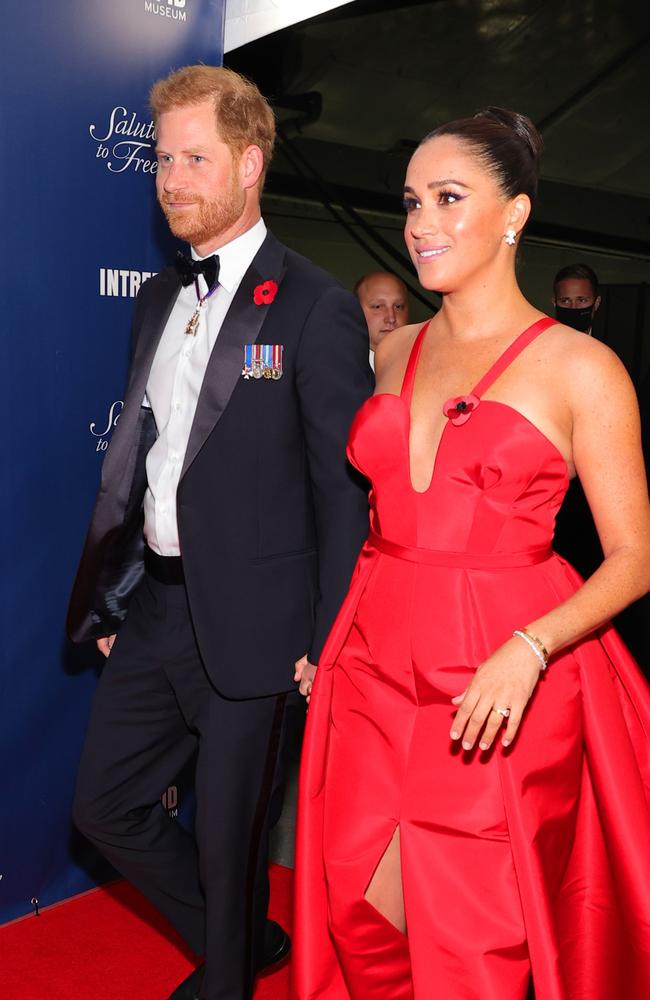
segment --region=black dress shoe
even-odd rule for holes
[[[205,964],[202,963],[178,986],[167,1000],[199,1000],[199,993],[203,980],[205,972]]]
[[[258,967],[258,973],[265,973],[276,969],[287,957],[291,950],[291,938],[277,922],[268,919],[265,926],[263,955]]]
[[[291,950],[291,938],[276,921],[267,920],[264,933],[264,952],[258,968],[258,975],[273,971],[286,959]],[[169,996],[168,1000],[199,1000],[199,993],[205,974],[205,964],[201,963]]]

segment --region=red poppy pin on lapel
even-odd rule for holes
[[[255,304],[259,306],[264,305],[269,305],[273,302],[278,290],[278,285],[274,280],[270,279],[256,286],[254,290],[253,300]]]

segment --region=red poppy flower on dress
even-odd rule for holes
[[[479,404],[480,400],[477,396],[471,394],[462,396],[449,398],[443,405],[443,412],[445,416],[449,418],[452,424],[459,426],[465,423]]]
[[[254,290],[253,300],[256,305],[268,305],[272,303],[278,291],[278,284],[273,280],[267,280],[261,284],[257,285]]]

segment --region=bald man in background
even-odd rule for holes
[[[368,328],[370,349],[370,363],[374,370],[374,353],[382,339],[396,328],[409,324],[409,309],[407,287],[397,276],[389,272],[377,271],[368,273],[360,278],[354,287],[354,291],[358,298],[365,316]]]

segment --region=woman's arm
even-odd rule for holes
[[[574,462],[593,515],[605,556],[602,565],[573,595],[550,612],[533,621],[516,623],[538,637],[551,655],[593,631],[650,589],[650,506],[641,448],[639,412],[634,388],[620,360],[605,345],[573,337],[575,345],[564,359],[564,394],[571,413],[571,447]],[[535,688],[541,664],[534,651],[520,637],[512,637],[481,664],[467,690],[452,701],[460,707],[452,725],[451,739],[463,739],[463,748],[471,749],[482,730],[480,749],[489,749],[503,722],[503,717],[493,710],[495,706],[511,709],[502,741],[506,746],[513,741],[528,701]]]
[[[603,624],[650,589],[650,507],[642,453],[639,412],[635,390],[623,365],[614,353],[597,342],[581,343],[575,361],[569,382],[569,403],[573,418],[572,447],[574,463],[593,516],[605,557],[601,565],[577,592],[547,615],[527,624],[542,641],[551,654],[574,642]]]

